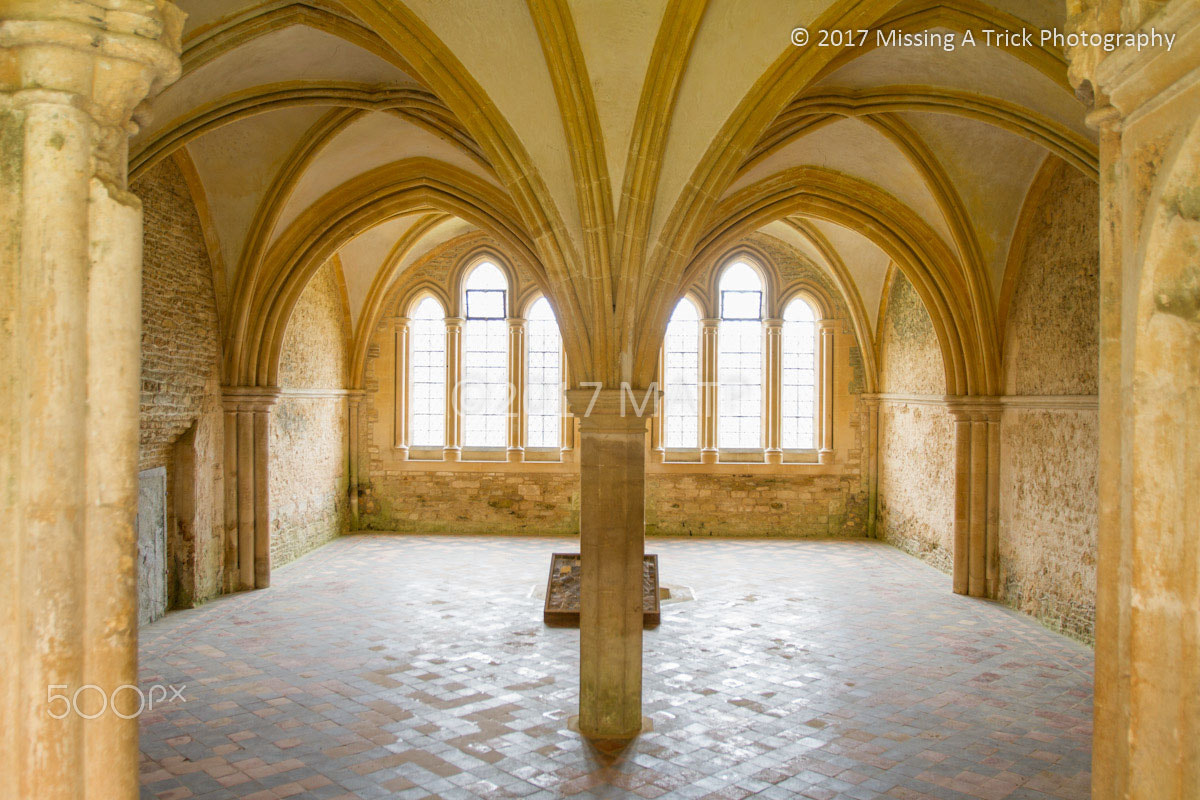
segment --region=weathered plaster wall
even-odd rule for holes
[[[173,160],[165,160],[130,187],[144,204],[141,401],[139,425],[139,470],[166,467],[168,491],[168,597],[171,607],[186,607],[217,595],[221,587],[223,523],[223,424],[219,378],[220,348],[218,319],[212,272],[198,214],[183,176]],[[174,502],[179,490],[175,451],[181,437],[195,426],[187,444],[195,453],[195,475],[189,480],[193,511],[186,520],[177,515]]]
[[[348,529],[348,433],[347,400],[342,392],[347,384],[348,325],[343,291],[335,263],[324,264],[304,290],[289,321],[280,362],[280,384],[284,394],[272,411],[270,447],[271,553],[273,566],[281,565],[333,539]]]
[[[939,396],[945,393],[945,379],[941,354],[931,320],[912,284],[897,270],[889,287],[885,312],[880,324],[881,350],[881,391],[898,397],[881,401],[879,415],[878,536],[946,571],[950,571],[953,550],[954,484],[954,441],[953,420],[946,408],[929,398],[923,400],[919,396]]]
[[[1098,481],[1098,413],[1095,409],[1064,407],[1053,396],[1094,396],[1098,387],[1098,203],[1095,183],[1060,162],[1031,211],[1005,334],[1005,368],[1008,393],[1026,398],[1051,396],[1041,407],[1009,406],[1003,415],[1001,442],[1001,586],[1004,600],[1049,625],[1084,640],[1092,639],[1095,609]]]

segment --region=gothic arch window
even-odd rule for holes
[[[464,317],[462,348],[463,358],[460,408],[464,446],[482,448],[505,447],[507,443],[507,424],[510,389],[508,370],[508,336],[506,318],[508,303],[508,284],[503,272],[491,261],[481,261],[470,270],[464,283],[463,299]]]
[[[764,298],[762,276],[744,260],[738,260],[726,267],[721,275],[718,290],[720,325],[718,340],[718,391],[717,414],[718,447],[723,450],[750,450],[763,448],[763,318]]]
[[[548,301],[543,296],[532,304],[527,314],[526,399],[526,446],[533,448],[557,448],[561,445],[562,399],[562,342],[556,318]]]
[[[699,447],[700,316],[695,303],[684,297],[677,303],[668,325],[664,342],[664,431],[665,447],[675,449],[690,449]]]
[[[430,295],[417,302],[410,316],[410,361],[409,374],[410,414],[409,419],[411,445],[418,447],[442,447],[445,442],[446,385],[445,316],[441,303]]]
[[[817,329],[817,316],[812,305],[804,299],[797,297],[788,303],[783,313],[781,376],[781,442],[783,450],[811,450],[816,448],[816,433],[818,400]]]

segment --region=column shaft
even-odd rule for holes
[[[91,264],[88,280],[87,431],[87,512],[84,541],[86,579],[84,675],[86,682],[103,688],[118,713],[105,713],[84,725],[86,757],[84,780],[87,797],[136,797],[139,790],[137,771],[112,768],[138,749],[137,721],[123,718],[135,714],[140,703],[130,689],[113,696],[116,687],[137,685],[137,637],[138,591],[136,570],[114,568],[137,563],[137,536],[130,510],[137,507],[138,440],[129,433],[138,429],[140,373],[141,275],[133,266],[142,264],[142,219],[140,207],[128,194],[93,179],[90,208]]]
[[[352,530],[358,530],[359,526],[359,434],[361,398],[357,396],[350,396],[347,402],[348,424],[348,440],[347,454],[348,476],[348,498]]]
[[[84,675],[86,590],[85,579],[86,434],[87,306],[89,228],[88,199],[93,127],[85,114],[67,104],[26,103],[8,136],[5,157],[24,168],[17,191],[19,243],[15,260],[4,264],[3,319],[12,320],[11,328],[0,326],[0,335],[11,344],[1,367],[11,394],[0,407],[4,435],[14,434],[2,455],[14,462],[6,472],[6,514],[18,527],[14,536],[5,529],[6,563],[20,588],[14,595],[15,644],[6,654],[16,660],[8,708],[15,704],[2,750],[16,753],[15,775],[21,780],[12,797],[78,798],[84,763],[83,720],[72,712],[59,721],[51,717],[46,706],[47,687],[61,685],[66,693],[90,682]]]
[[[971,429],[969,526],[969,595],[977,597],[986,596],[987,550],[986,534],[987,488],[987,422],[977,417],[970,423]]]
[[[970,514],[970,459],[971,425],[969,419],[960,415],[954,420],[955,442],[955,488],[954,511],[953,591],[958,594],[969,594]]]
[[[254,420],[253,436],[254,484],[253,520],[254,540],[254,587],[258,589],[268,588],[270,584],[271,562],[271,535],[269,493],[269,461],[270,411],[263,409],[256,409],[253,414]]]
[[[585,735],[599,739],[624,739],[636,735],[641,729],[641,695],[646,416],[636,417],[633,402],[625,402],[620,390],[604,390],[597,395],[591,390],[568,391],[570,406],[580,419],[580,527],[582,560],[580,640],[581,674],[579,729]],[[652,402],[643,409],[646,415],[653,413]],[[584,412],[595,401],[590,414]],[[634,391],[639,400],[644,393]]]
[[[255,488],[254,434],[253,411],[240,409],[237,413],[237,456],[236,473],[238,500],[237,505],[239,568],[239,589],[250,589],[255,587],[255,565],[254,492]]]
[[[238,489],[238,413],[227,406],[224,413],[223,437],[224,441],[223,459],[224,471],[223,487],[224,501],[224,590],[227,594],[238,590],[240,581],[239,566]]]

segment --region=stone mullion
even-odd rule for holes
[[[462,358],[462,338],[463,318],[446,318],[446,402],[444,460],[453,462],[461,460],[461,443],[462,421],[460,412],[461,404]]]
[[[764,351],[765,394],[764,413],[765,448],[765,461],[770,464],[781,464],[783,452],[781,445],[782,410],[782,343],[783,319],[771,318],[764,321],[765,346]]]
[[[835,320],[821,320],[818,325],[819,333],[818,343],[819,383],[819,411],[818,415],[819,457],[820,464],[832,462],[834,447],[833,435],[834,425],[834,403],[833,398],[835,330],[836,324]]]
[[[652,457],[655,463],[662,464],[665,460],[665,407],[660,403],[650,423],[650,446]],[[659,348],[656,376],[656,387],[665,392],[665,345]]]
[[[409,413],[411,398],[411,385],[409,364],[410,360],[410,335],[409,318],[397,316],[394,320],[394,348],[395,354],[394,395],[393,447],[400,452],[402,458],[407,457],[410,442]]]
[[[700,427],[700,453],[702,463],[713,464],[718,461],[718,389],[717,385],[718,373],[719,334],[720,320],[716,318],[704,318],[701,322],[700,395],[699,401]]]
[[[523,462],[526,439],[526,419],[525,396],[527,389],[526,358],[526,320],[522,318],[508,318],[509,390],[507,445],[506,457],[509,462]]]

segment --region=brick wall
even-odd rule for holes
[[[171,606],[187,606],[219,594],[222,567],[223,509],[222,467],[223,429],[219,381],[220,348],[217,308],[210,264],[198,216],[186,183],[175,163],[168,158],[130,187],[144,203],[144,240],[142,308],[142,347],[139,470],[165,466],[168,476],[168,583]],[[179,438],[196,424],[195,514],[183,525],[174,512],[176,472],[172,450]]]

